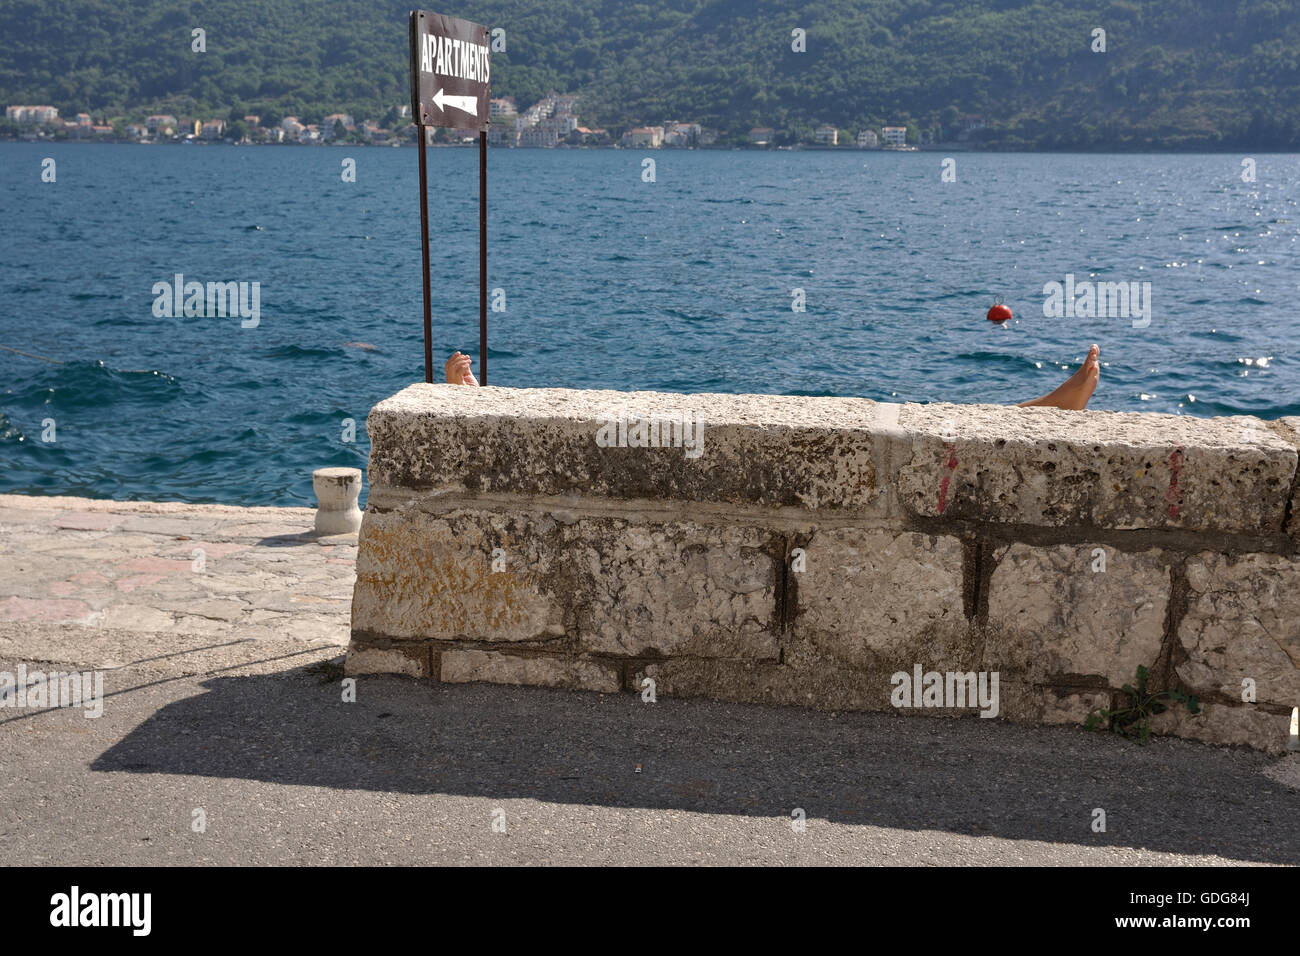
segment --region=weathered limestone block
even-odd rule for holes
[[[837,660],[841,669],[870,673],[888,699],[890,674],[921,664],[925,670],[978,670],[979,649],[962,611],[963,549],[956,537],[838,527],[815,532],[804,546],[807,570],[789,575],[797,596],[788,661],[802,652]],[[810,662],[809,671],[829,669]]]
[[[351,676],[388,673],[417,677],[431,677],[429,648],[422,646],[409,646],[385,648],[358,646],[354,643],[348,650],[345,661],[345,673]]]
[[[880,510],[871,426],[876,403],[869,400],[772,396],[486,388],[417,384],[376,405],[366,423],[372,442],[369,473],[372,489],[385,487],[531,495],[579,495],[589,497]],[[653,434],[636,429],[636,422],[655,423]],[[645,439],[650,447],[626,447]]]
[[[1180,559],[1155,549],[1132,554],[1106,547],[1096,556],[1094,544],[1035,547],[1017,543],[995,551],[996,568],[990,578],[987,639],[984,659],[986,668],[1036,682],[1075,676],[1099,676],[1112,688],[1131,682],[1139,665],[1152,666],[1160,652],[1171,583],[1169,564]]]
[[[901,714],[953,717],[975,715],[981,708],[975,704],[962,709],[944,707],[896,708],[892,699],[894,685],[885,669],[847,668],[844,663],[807,647],[797,647],[788,652],[784,663],[714,659],[673,658],[645,665],[631,673],[625,690],[644,693],[646,677],[653,680],[656,697],[703,697],[741,702],[801,706],[829,710],[894,711]],[[1019,723],[1082,725],[1090,711],[1111,705],[1111,693],[1106,690],[1074,690],[999,678],[994,716]]]
[[[650,678],[655,682],[655,694],[667,697],[699,697],[748,703],[761,703],[841,710],[889,710],[889,686],[887,677],[882,681],[878,673],[846,668],[842,662],[802,647],[787,654],[785,663],[728,659],[671,658],[648,664],[632,673],[629,690],[644,693],[643,679]]]
[[[452,649],[441,652],[440,681],[448,683],[485,682],[490,683],[578,689],[610,693],[619,692],[622,682],[620,669],[611,663],[578,657],[526,656],[472,649]]]
[[[782,549],[779,538],[755,529],[684,522],[643,524],[617,518],[566,518],[462,509],[435,516],[421,511],[368,512],[361,533],[352,629],[373,638],[537,642],[576,636],[580,652],[651,657],[673,654],[775,659],[778,655],[777,584]]]
[[[1112,700],[1111,693],[1106,690],[1072,690],[999,678],[999,716],[1011,722],[1039,725],[1069,725],[1082,726],[1091,712],[1110,707]]]
[[[1289,714],[1271,714],[1253,705],[1231,706],[1219,703],[1202,701],[1200,705],[1201,713],[1192,716],[1181,704],[1151,718],[1152,733],[1175,736],[1217,745],[1241,745],[1272,753],[1279,753],[1285,750],[1289,727]]]
[[[583,519],[568,529],[569,545],[579,566],[575,574],[577,631],[582,650],[593,653],[640,656],[687,656],[777,659],[779,653],[779,622],[777,618],[777,583],[782,556],[781,539],[761,530],[734,526],[715,527],[689,522],[643,526],[613,519]]]
[[[352,632],[372,637],[517,641],[539,641],[564,636],[564,609],[556,551],[545,524],[483,511],[463,511],[437,516],[418,511],[382,512],[367,509],[360,533],[352,617]],[[505,560],[493,569],[494,550],[503,550]]]
[[[1257,534],[1280,532],[1298,459],[1295,448],[1253,418],[1204,419],[1143,413],[1069,412],[1052,409],[940,404],[903,406],[899,425],[914,434],[910,459],[895,463],[898,494],[904,508],[919,516],[1043,526],[1094,526],[1120,529],[1171,528]]]
[[[753,661],[686,659],[670,659],[649,664],[632,672],[626,690],[644,694],[646,677],[653,680],[656,697],[702,697],[740,702],[810,707],[828,710],[891,711],[904,715],[953,717],[975,715],[980,708],[896,708],[891,699],[893,685],[883,672],[845,668],[843,663],[804,647],[788,654],[783,664]],[[1025,724],[1061,724],[1081,726],[1093,710],[1110,706],[1111,692],[1104,690],[1072,690],[999,678],[996,706],[997,718]]]
[[[1188,607],[1177,633],[1188,658],[1176,668],[1186,685],[1202,693],[1216,692],[1236,701],[1241,699],[1243,678],[1254,680],[1258,702],[1290,708],[1300,704],[1300,565],[1294,557],[1255,553],[1232,557],[1212,552],[1201,552],[1188,557],[1186,572],[1189,589]]]

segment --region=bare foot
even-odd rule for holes
[[[1096,388],[1099,380],[1099,347],[1093,343],[1081,368],[1055,390],[1039,398],[1020,403],[1019,407],[1045,406],[1069,410],[1082,410],[1086,407]]]
[[[478,382],[471,370],[472,359],[457,350],[448,360],[445,367],[446,382],[450,384],[460,384],[474,386],[479,386]]]

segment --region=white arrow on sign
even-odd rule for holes
[[[468,96],[445,94],[440,87],[433,96],[433,101],[440,111],[446,112],[447,106],[451,107],[472,115],[477,115],[478,98],[474,96]]]

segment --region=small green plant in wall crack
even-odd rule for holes
[[[1096,709],[1088,715],[1083,726],[1087,730],[1092,731],[1104,726],[1115,732],[1145,745],[1150,738],[1152,717],[1165,712],[1178,703],[1186,706],[1188,713],[1195,715],[1201,713],[1198,698],[1179,690],[1152,692],[1148,690],[1149,670],[1144,666],[1139,665],[1136,672],[1136,687],[1126,683],[1119,692],[1124,699],[1119,705],[1109,709]]]

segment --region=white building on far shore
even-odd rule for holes
[[[900,126],[887,126],[882,128],[882,139],[886,145],[899,146],[906,145],[906,127]]]
[[[653,127],[638,127],[627,130],[621,137],[621,145],[633,148],[658,148],[663,144],[664,128],[660,126]]]
[[[58,121],[58,109],[51,106],[45,105],[11,105],[6,108],[6,119],[19,124],[50,124]]]

